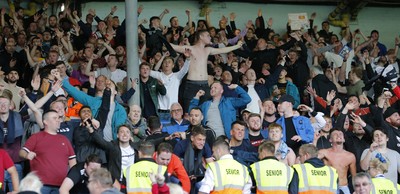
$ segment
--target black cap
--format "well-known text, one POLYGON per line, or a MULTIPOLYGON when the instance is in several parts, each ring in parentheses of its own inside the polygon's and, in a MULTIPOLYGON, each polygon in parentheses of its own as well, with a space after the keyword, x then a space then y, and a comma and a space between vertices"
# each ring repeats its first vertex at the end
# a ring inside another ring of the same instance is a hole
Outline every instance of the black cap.
POLYGON ((390 107, 388 108, 387 108, 383 115, 384 119, 385 119, 393 115, 394 113, 398 113, 398 110, 394 109, 396 108, 390 107))
POLYGON ((288 102, 291 102, 293 105, 295 102, 294 98, 290 95, 286 94, 285 94, 280 97, 278 102, 281 103, 286 102, 284 101, 288 102))

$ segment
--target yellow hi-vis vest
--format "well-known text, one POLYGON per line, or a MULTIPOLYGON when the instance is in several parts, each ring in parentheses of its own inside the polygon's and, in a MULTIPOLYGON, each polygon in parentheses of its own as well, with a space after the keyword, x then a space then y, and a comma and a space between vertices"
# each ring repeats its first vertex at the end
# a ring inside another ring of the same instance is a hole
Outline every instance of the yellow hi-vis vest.
POLYGON ((249 176, 248 172, 247 167, 241 164, 233 159, 222 159, 215 162, 209 163, 207 170, 211 170, 213 174, 214 178, 214 188, 211 194, 241 194, 244 187, 249 180, 249 176))
POLYGON ((299 194, 336 194, 338 186, 337 185, 338 175, 335 169, 329 166, 325 166, 320 168, 316 168, 308 163, 302 164, 296 164, 292 166, 295 168, 298 174, 299 180, 299 194))
POLYGON ((254 175, 254 178, 256 182, 257 188, 257 194, 287 194, 289 185, 293 177, 294 171, 292 168, 281 162, 274 159, 266 159, 268 160, 263 160, 255 163, 250 166, 254 175))
POLYGON ((130 166, 124 171, 124 175, 126 178, 126 183, 127 193, 130 194, 151 194, 152 192, 152 183, 149 176, 151 172, 152 173, 164 174, 165 173, 167 168, 165 166, 156 164, 156 163, 149 161, 144 160, 136 163, 130 166))
POLYGON ((395 194, 400 193, 400 185, 396 183, 394 183, 390 180, 385 178, 372 178, 372 188, 370 193, 373 194, 395 194))

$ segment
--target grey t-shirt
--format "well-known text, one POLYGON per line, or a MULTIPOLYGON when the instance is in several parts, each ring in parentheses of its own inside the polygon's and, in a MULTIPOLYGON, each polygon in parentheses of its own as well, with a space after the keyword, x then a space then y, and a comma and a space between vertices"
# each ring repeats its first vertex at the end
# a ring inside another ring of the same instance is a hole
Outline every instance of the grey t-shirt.
MULTIPOLYGON (((383 157, 389 164, 388 172, 386 173, 384 173, 385 178, 389 179, 390 180, 395 183, 397 183, 398 171, 399 168, 400 170, 400 154, 396 151, 387 148, 387 150, 385 153, 381 153, 381 154, 383 157)), ((371 156, 370 160, 377 157, 377 154, 380 152, 374 151, 369 155, 371 156)), ((362 154, 361 159, 362 160, 364 159, 369 151, 369 149, 365 149, 362 154)))
POLYGON ((214 101, 216 100, 212 101, 207 113, 206 124, 209 128, 213 129, 217 137, 221 135, 225 135, 225 133, 221 117, 220 112, 218 106, 220 102, 221 101, 214 101))

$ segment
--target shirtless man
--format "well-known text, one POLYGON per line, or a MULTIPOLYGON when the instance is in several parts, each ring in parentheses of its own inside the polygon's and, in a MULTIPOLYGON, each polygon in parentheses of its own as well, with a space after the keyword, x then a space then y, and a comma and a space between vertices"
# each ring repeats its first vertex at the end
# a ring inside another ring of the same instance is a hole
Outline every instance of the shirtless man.
POLYGON ((332 143, 332 147, 327 149, 323 149, 319 150, 318 154, 318 158, 322 159, 326 165, 330 166, 336 169, 339 177, 339 189, 345 194, 350 194, 350 191, 348 187, 348 181, 347 176, 349 169, 353 178, 356 174, 356 160, 354 154, 343 149, 343 145, 345 141, 343 131, 334 127, 330 132, 330 137, 329 141, 332 143))
POLYGON ((206 94, 202 99, 201 103, 206 100, 210 97, 210 88, 208 84, 207 61, 209 55, 214 55, 223 53, 227 53, 231 51, 235 50, 241 47, 243 43, 240 41, 234 46, 220 48, 206 47, 211 44, 211 38, 209 32, 206 30, 201 30, 196 33, 196 43, 192 46, 180 46, 171 44, 172 48, 176 51, 180 53, 184 53, 186 49, 190 49, 192 54, 185 88, 183 108, 186 114, 189 110, 188 109, 190 102, 199 90, 202 90, 206 92, 206 94))

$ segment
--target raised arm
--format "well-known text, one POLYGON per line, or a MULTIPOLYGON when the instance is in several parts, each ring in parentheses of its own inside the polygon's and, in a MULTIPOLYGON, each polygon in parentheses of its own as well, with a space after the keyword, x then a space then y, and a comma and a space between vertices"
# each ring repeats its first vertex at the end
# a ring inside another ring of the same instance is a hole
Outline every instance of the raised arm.
POLYGON ((240 48, 242 47, 243 43, 242 41, 238 41, 236 45, 222 48, 213 48, 209 47, 210 51, 210 55, 214 55, 218 54, 227 53, 240 48))
MULTIPOLYGON (((22 98, 24 101, 32 111, 34 114, 36 122, 39 126, 41 129, 45 127, 44 126, 42 120, 42 114, 41 112, 35 105, 28 97, 26 94, 25 89, 21 88, 19 92, 19 94, 22 98)), ((38 78, 33 78, 41 80, 40 79, 39 75, 38 78)), ((33 79, 32 82, 34 81, 33 79)))

